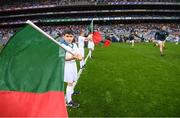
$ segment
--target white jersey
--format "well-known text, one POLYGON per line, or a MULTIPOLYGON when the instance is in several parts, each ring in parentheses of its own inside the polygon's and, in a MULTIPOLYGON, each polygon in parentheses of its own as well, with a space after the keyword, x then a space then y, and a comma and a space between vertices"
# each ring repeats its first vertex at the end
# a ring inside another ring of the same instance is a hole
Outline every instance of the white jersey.
POLYGON ((86 37, 80 36, 78 38, 78 47, 80 48, 84 48, 84 44, 85 38, 86 37))
POLYGON ((180 36, 176 36, 175 38, 175 42, 178 42, 180 38, 178 37, 180 36))
MULTIPOLYGON (((75 60, 71 60, 69 61, 65 61, 64 76, 64 82, 73 82, 77 80, 77 68, 76 61, 75 60)), ((79 53, 79 50, 76 44, 74 43, 73 42, 72 47, 75 51, 77 53, 79 53)), ((68 52, 66 52, 66 57, 69 57, 67 56, 72 55, 68 52)))
MULTIPOLYGON (((72 49, 76 52, 74 53, 80 53, 80 51, 76 43, 71 43, 73 44, 69 44, 69 47, 74 48, 72 49)), ((73 55, 67 51, 65 56, 68 58, 69 57, 73 55)), ((74 60, 69 60, 72 61, 76 61, 74 60)), ((68 62, 67 60, 66 62, 68 62)))

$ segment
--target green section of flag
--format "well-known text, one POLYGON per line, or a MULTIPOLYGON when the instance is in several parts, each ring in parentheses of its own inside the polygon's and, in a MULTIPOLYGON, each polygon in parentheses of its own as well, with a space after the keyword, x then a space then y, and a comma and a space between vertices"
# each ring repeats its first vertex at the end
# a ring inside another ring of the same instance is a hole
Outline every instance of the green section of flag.
POLYGON ((92 20, 90 25, 88 27, 88 33, 92 33, 93 31, 93 20, 92 20))
POLYGON ((10 40, 6 46, 2 51, 0 55, 0 90, 18 91, 27 92, 36 92, 57 91, 63 91, 64 87, 63 88, 64 70, 64 59, 65 51, 41 33, 29 25, 26 25, 26 26, 14 35, 10 40))

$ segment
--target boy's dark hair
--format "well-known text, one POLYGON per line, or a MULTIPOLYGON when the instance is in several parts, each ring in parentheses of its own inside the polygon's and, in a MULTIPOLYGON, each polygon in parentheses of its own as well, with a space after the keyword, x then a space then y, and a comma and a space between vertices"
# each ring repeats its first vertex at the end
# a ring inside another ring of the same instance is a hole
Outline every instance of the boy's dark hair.
POLYGON ((74 35, 73 31, 71 30, 65 30, 62 34, 62 35, 69 34, 74 35))

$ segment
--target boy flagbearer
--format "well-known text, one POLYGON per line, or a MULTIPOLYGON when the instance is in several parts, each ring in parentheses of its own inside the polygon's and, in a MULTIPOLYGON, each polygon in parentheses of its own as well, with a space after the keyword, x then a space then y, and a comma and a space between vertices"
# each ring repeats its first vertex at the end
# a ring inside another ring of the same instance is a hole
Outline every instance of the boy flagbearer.
POLYGON ((86 40, 87 42, 87 38, 84 36, 84 32, 82 31, 81 30, 80 35, 78 38, 78 45, 80 52, 82 56, 82 60, 80 62, 80 68, 82 69, 83 68, 85 64, 84 57, 84 52, 85 54, 84 50, 84 46, 86 44, 84 44, 86 40))
POLYGON ((94 34, 90 34, 87 38, 88 39, 88 43, 89 55, 90 59, 92 59, 92 51, 94 51, 94 43, 92 38, 94 37, 92 35, 94 34))
POLYGON ((74 49, 75 53, 74 55, 68 52, 66 52, 65 59, 64 77, 64 82, 68 83, 67 84, 66 91, 66 100, 67 106, 69 106, 73 108, 75 108, 79 107, 79 104, 74 102, 72 99, 72 95, 74 92, 74 87, 76 83, 77 79, 77 69, 76 60, 82 60, 82 55, 81 55, 77 46, 74 42, 73 44, 74 36, 74 35, 72 31, 70 30, 66 30, 65 32, 64 30, 63 37, 64 41, 63 41, 59 43, 64 43, 73 49, 74 49))

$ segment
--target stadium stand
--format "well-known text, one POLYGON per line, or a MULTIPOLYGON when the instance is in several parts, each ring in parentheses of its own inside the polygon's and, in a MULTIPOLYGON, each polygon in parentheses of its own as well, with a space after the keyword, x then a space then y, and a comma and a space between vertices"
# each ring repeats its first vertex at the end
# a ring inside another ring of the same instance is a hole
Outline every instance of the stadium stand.
MULTIPOLYGON (((128 38, 131 30, 135 30, 137 33, 139 37, 135 37, 137 38, 136 40, 137 42, 141 42, 142 38, 147 42, 152 41, 154 37, 154 33, 163 25, 167 26, 168 30, 168 31, 170 34, 169 38, 168 40, 172 42, 175 41, 175 35, 178 31, 179 34, 180 25, 178 24, 173 23, 165 24, 149 24, 143 23, 141 24, 120 24, 102 25, 95 25, 94 28, 95 31, 99 31, 103 34, 102 35, 113 39, 112 36, 114 36, 116 41, 114 42, 124 42, 129 39, 128 38)), ((69 26, 43 26, 41 27, 42 29, 53 37, 55 38, 56 37, 60 35, 65 30, 70 28, 74 31, 75 31, 76 36, 78 36, 80 31, 87 29, 87 25, 71 25, 69 26)), ((0 43, 4 45, 5 45, 9 38, 14 34, 15 30, 16 29, 0 29, 0 43)))
POLYGON ((126 41, 131 30, 135 30, 138 34, 137 41, 141 41, 142 38, 145 41, 150 41, 153 37, 154 33, 158 28, 164 24, 168 27, 168 29, 171 34, 169 40, 173 40, 174 35, 178 33, 180 27, 179 23, 180 15, 180 0, 124 0, 12 0, 1 0, 0 3, 0 44, 5 45, 8 40, 14 33, 17 28, 23 26, 28 19, 32 21, 43 28, 43 29, 54 37, 62 33, 62 31, 70 26, 78 34, 78 30, 86 29, 91 20, 94 20, 95 30, 100 30, 104 37, 111 38, 117 42, 121 42, 126 41))

